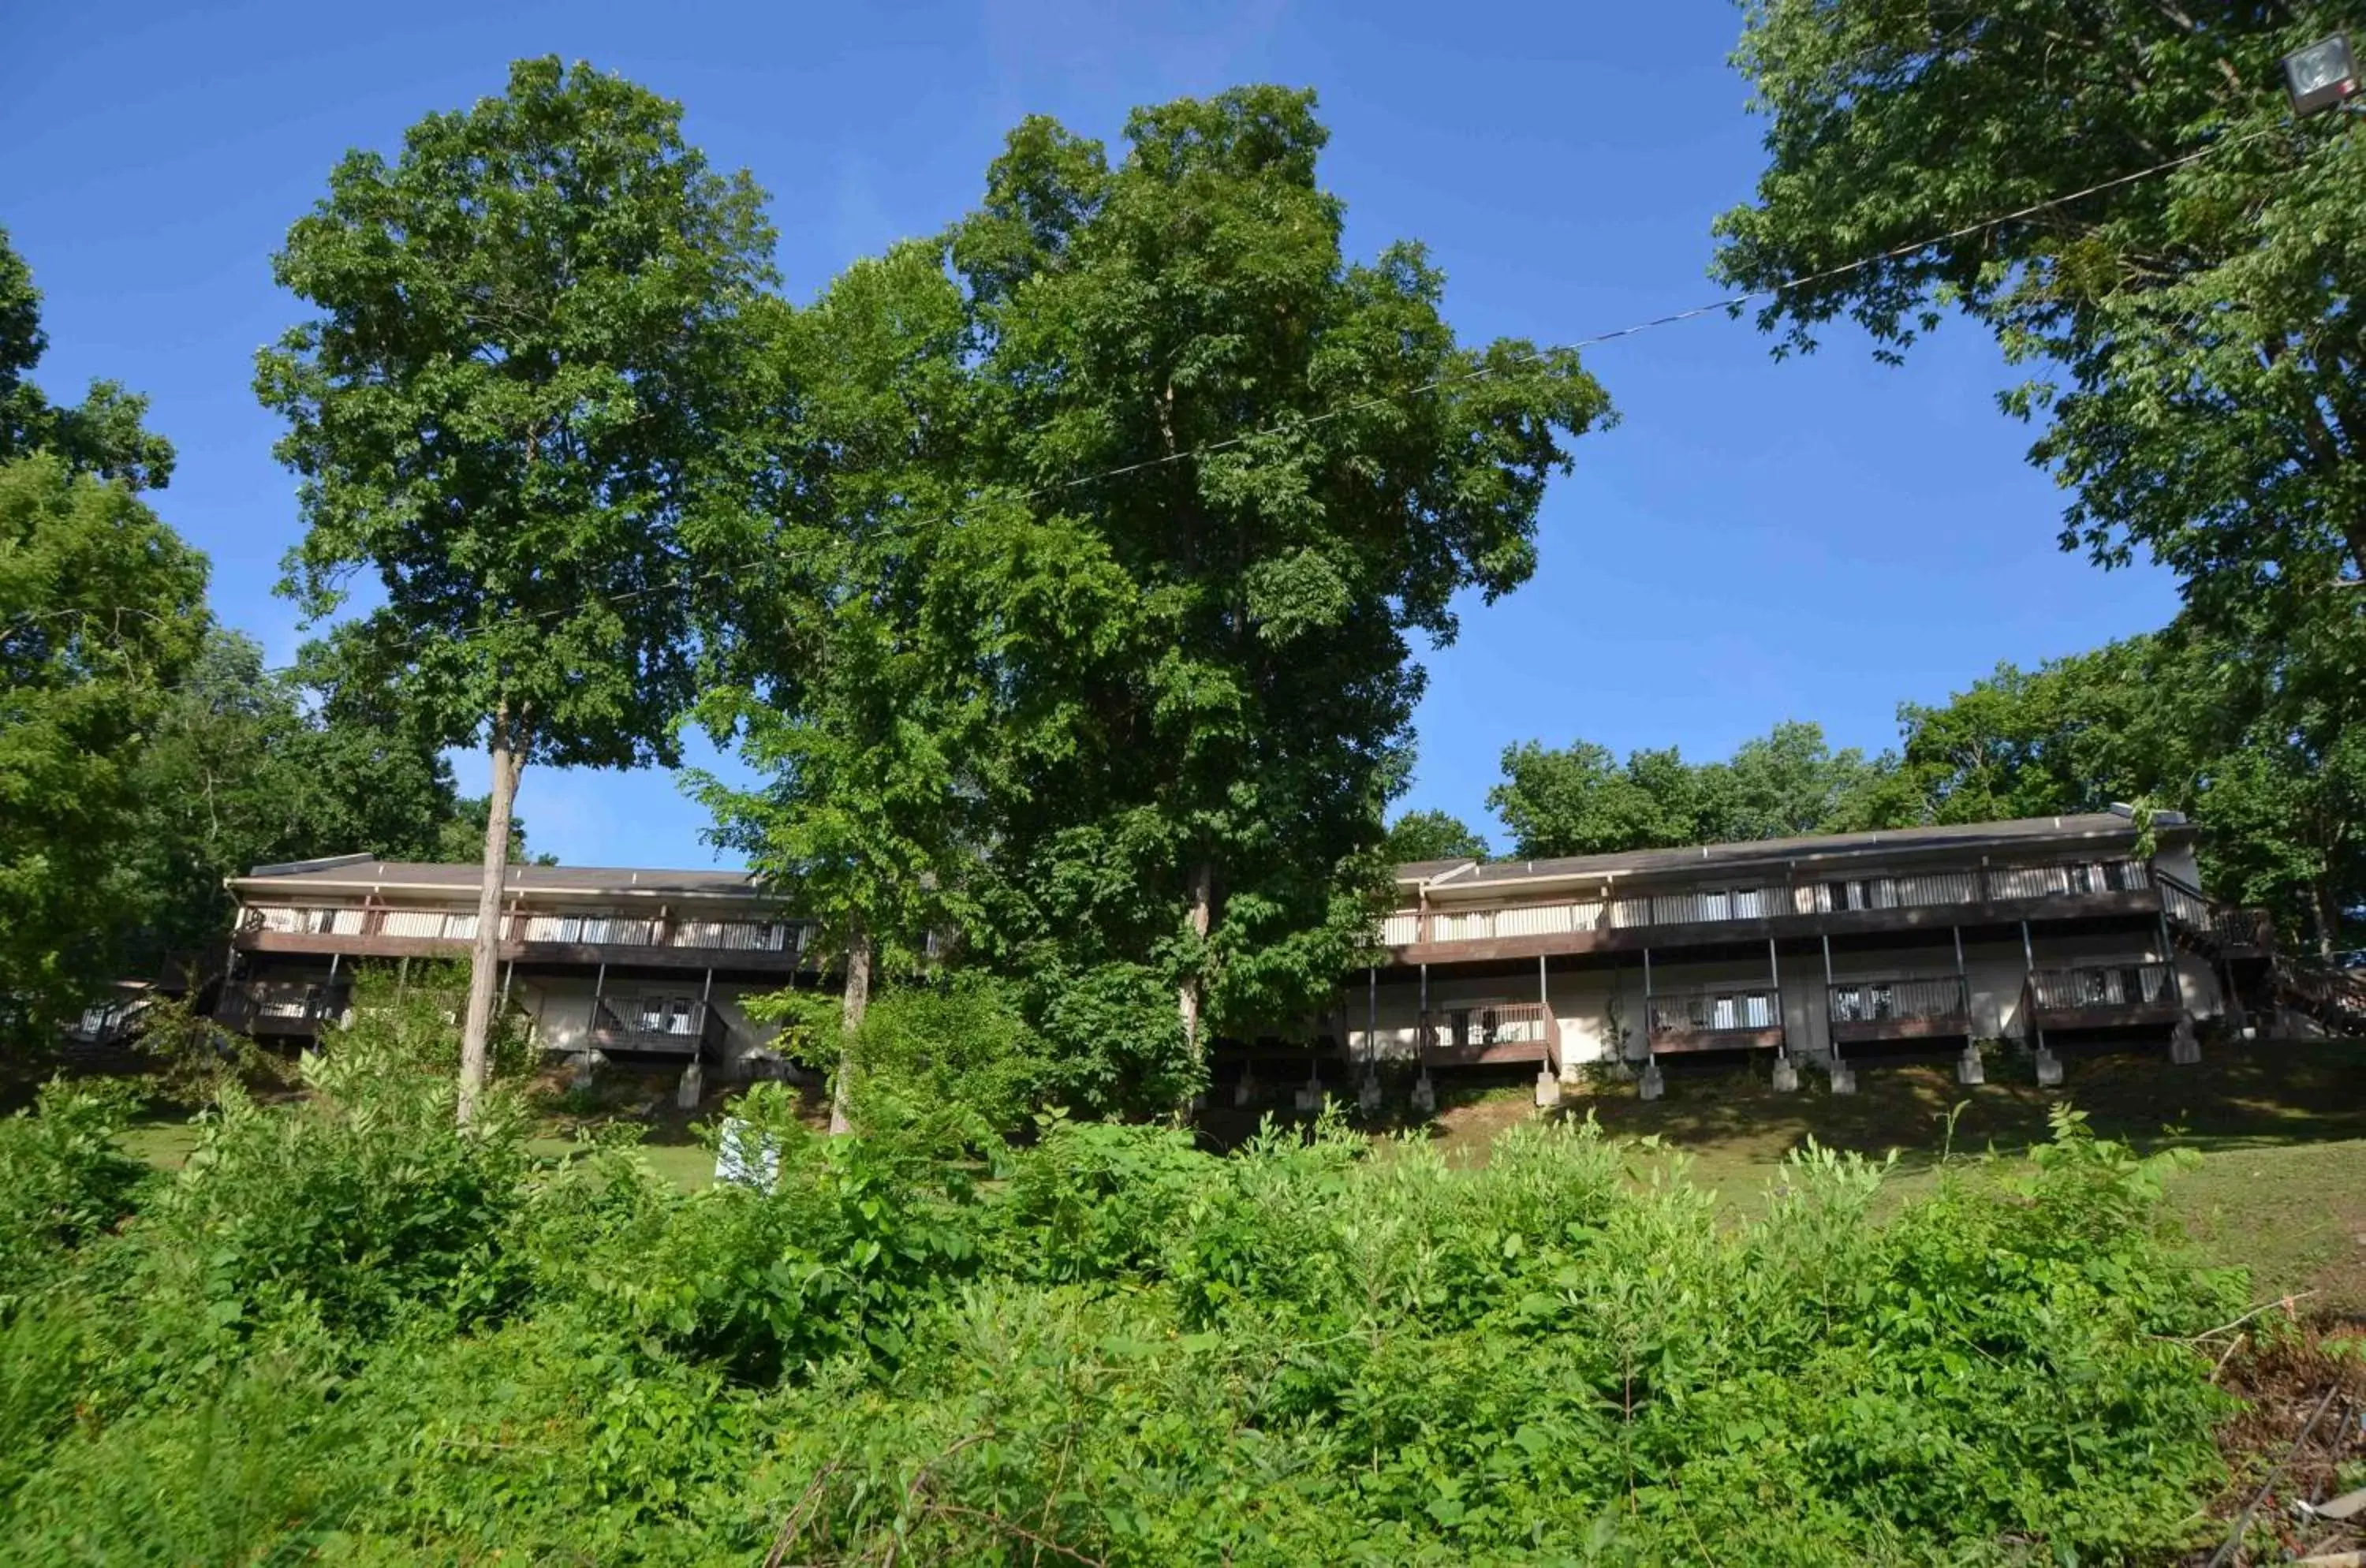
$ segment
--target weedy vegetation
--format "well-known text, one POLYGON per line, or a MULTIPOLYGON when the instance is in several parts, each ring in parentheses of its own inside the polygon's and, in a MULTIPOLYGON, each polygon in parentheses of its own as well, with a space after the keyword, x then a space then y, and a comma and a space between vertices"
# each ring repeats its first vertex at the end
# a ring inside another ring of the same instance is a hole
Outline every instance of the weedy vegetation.
MULTIPOLYGON (((1671 1161, 1579 1122, 1515 1128, 1474 1168, 1412 1142, 1380 1147, 1331 1121, 1211 1156, 1177 1129, 1041 1117, 1021 1139, 962 1142, 945 1117, 877 1115, 865 1136, 813 1135, 775 1085, 742 1095, 734 1109, 779 1149, 777 1183, 683 1191, 613 1136, 556 1161, 529 1153, 522 1100, 500 1089, 468 1132, 454 1129, 454 1033, 378 1006, 307 1063, 308 1092, 267 1106, 223 1085, 184 1169, 149 1172, 115 1151, 123 1097, 61 1083, 0 1133, 0 1561, 26 1562, 1172 1563, 2146 1561, 2184 1546, 2222 1470, 2212 1434, 2232 1407, 2189 1339, 2244 1311, 2246 1280, 2198 1265, 2158 1206, 2174 1156, 2140 1157, 2064 1112, 2034 1154, 1956 1168, 1876 1222, 1883 1165, 1811 1146, 1782 1166, 1763 1209, 1737 1221, 1671 1161)), ((967 1010, 914 1008, 870 1075, 877 1095, 914 1097, 891 1066, 967 1010)))

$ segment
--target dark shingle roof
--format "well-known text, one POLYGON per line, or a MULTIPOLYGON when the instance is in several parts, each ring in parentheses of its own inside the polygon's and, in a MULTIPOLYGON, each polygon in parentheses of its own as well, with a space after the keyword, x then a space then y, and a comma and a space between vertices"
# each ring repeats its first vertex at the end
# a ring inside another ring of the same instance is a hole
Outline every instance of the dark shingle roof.
MULTIPOLYGON (((2113 811, 1950 826, 1935 826, 1859 833, 1809 836, 1527 861, 1423 863, 1399 869, 1398 881, 1435 883, 1448 876, 1456 887, 1551 878, 1647 874, 1728 865, 1877 854, 1885 856, 1931 852, 2028 848, 2051 842, 2067 847, 2079 840, 2102 837, 2125 839, 2135 832, 2130 816, 2113 811)), ((2189 825, 2180 812, 2156 812, 2155 828, 2177 830, 2189 825)))

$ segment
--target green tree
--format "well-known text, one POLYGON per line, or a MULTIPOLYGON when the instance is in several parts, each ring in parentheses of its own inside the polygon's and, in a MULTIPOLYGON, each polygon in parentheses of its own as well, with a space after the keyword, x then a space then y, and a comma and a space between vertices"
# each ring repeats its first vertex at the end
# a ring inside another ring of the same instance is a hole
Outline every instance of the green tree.
POLYGON ((1393 864, 1465 858, 1485 859, 1491 853, 1486 839, 1452 815, 1438 809, 1407 811, 1390 826, 1382 840, 1381 852, 1393 864))
POLYGON ((65 459, 46 451, 0 463, 0 1025, 29 1037, 44 1033, 112 974, 124 931, 141 914, 135 883, 123 869, 124 849, 138 832, 143 803, 138 783, 152 728, 167 705, 166 691, 196 657, 205 631, 206 564, 121 482, 74 472, 65 459))
POLYGON ((1867 759, 1858 749, 1832 752, 1819 724, 1785 720, 1762 738, 1746 741, 1725 761, 1688 764, 1676 749, 1637 750, 1621 765, 1607 749, 1584 740, 1557 750, 1530 740, 1506 749, 1503 756, 1504 778, 1487 799, 1515 833, 1516 855, 1526 858, 1598 853, 1895 827, 1921 818, 1921 802, 1901 785, 1894 758, 1867 759))
POLYGON ((1718 267, 1728 280, 1767 288, 1794 276, 1758 318, 1790 348, 1809 348, 1823 322, 1853 318, 1893 357, 1955 308, 1967 312, 2034 375, 2002 398, 2008 411, 2043 424, 2031 456, 2072 493, 2061 540, 2116 564, 2142 547, 2180 573, 2197 609, 2219 615, 2253 594, 2285 599, 2284 618, 2366 570, 2366 384, 2360 369, 2360 298, 2366 298, 2366 144, 2338 115, 2292 124, 2276 65, 2282 53, 2366 17, 2356 6, 2177 6, 2148 0, 2032 0, 2001 8, 1943 7, 1902 0, 1752 0, 1737 60, 1769 122, 1757 200, 1721 218, 1718 267), (2110 188, 2001 224, 1982 220, 2108 182, 2110 188), (2191 152, 2194 161, 2149 178, 2121 178, 2191 152))
POLYGON ((353 152, 332 173, 329 194, 293 227, 274 267, 278 281, 321 312, 258 356, 257 392, 291 426, 277 451, 299 473, 307 534, 289 558, 287 587, 315 619, 338 610, 352 575, 368 572, 384 602, 346 631, 354 679, 382 688, 414 728, 445 745, 483 745, 492 763, 480 915, 464 1032, 462 1117, 483 1084, 510 817, 524 764, 620 767, 677 761, 673 727, 694 686, 703 542, 737 536, 745 455, 738 438, 747 310, 771 278, 772 233, 748 176, 720 176, 680 136, 680 107, 621 79, 545 58, 513 65, 506 95, 412 126, 396 160, 353 152))
MULTIPOLYGON (((315 646, 291 672, 265 670, 259 646, 238 633, 213 627, 184 676, 164 697, 134 776, 142 821, 120 848, 121 863, 141 888, 141 927, 130 958, 142 965, 218 941, 231 906, 222 880, 261 863, 361 851, 397 860, 470 859, 480 852, 487 801, 458 798, 450 769, 431 741, 406 734, 338 697, 328 649, 315 646)), ((525 855, 523 824, 513 817, 511 855, 525 855)))
POLYGON ((1934 820, 1952 822, 2102 809, 2118 800, 2188 811, 2201 824, 2203 875, 2216 895, 2271 908, 2283 928, 2329 954, 2366 901, 2366 848, 2357 826, 2366 819, 2366 749, 2347 719, 2349 686, 2360 665, 2356 623, 2339 615, 2310 624, 2270 656, 2257 637, 2184 617, 2163 631, 2051 662, 2032 672, 2004 666, 1939 708, 1902 707, 1903 773, 1934 820))
POLYGON ((1139 1021, 1143 984, 1163 980, 1190 1075, 1211 1030, 1289 1021, 1321 1004, 1362 938, 1389 783, 1400 773, 1420 679, 1409 639, 1451 640, 1459 592, 1488 601, 1523 582, 1533 568, 1535 512, 1549 474, 1568 464, 1562 441, 1607 417, 1607 399, 1572 355, 1513 342, 1462 347, 1439 312, 1444 280, 1417 244, 1394 244, 1368 265, 1343 258, 1340 205, 1315 176, 1325 137, 1310 95, 1259 85, 1136 111, 1122 159, 1040 117, 1022 123, 988 173, 985 204, 952 231, 950 258, 967 292, 979 402, 973 471, 1033 509, 1065 579, 1100 585, 1118 573, 1128 592, 1086 638, 1010 642, 997 656, 1002 702, 1018 713, 1065 715, 979 761, 994 829, 986 942, 995 960, 1103 1000, 1096 1016, 1139 1021))
POLYGON ((28 378, 48 345, 39 320, 39 296, 28 265, 13 248, 6 231, 0 228, 0 462, 38 450, 49 452, 74 470, 117 479, 131 490, 164 488, 175 462, 172 445, 141 426, 148 401, 111 380, 94 380, 80 405, 55 407, 28 378))
POLYGON ((774 313, 767 385, 774 415, 769 528, 731 584, 737 637, 723 662, 734 680, 707 693, 699 712, 717 739, 730 738, 762 782, 752 789, 698 773, 690 787, 715 813, 717 840, 745 852, 751 869, 817 926, 818 941, 846 955, 831 1130, 849 1131, 853 1077, 846 1055, 862 1031, 875 980, 911 974, 923 963, 933 936, 960 925, 980 833, 970 761, 996 744, 990 692, 981 674, 996 628, 1024 615, 1024 606, 998 592, 991 539, 1010 510, 963 497, 965 307, 935 247, 922 243, 856 264, 806 311, 774 313))

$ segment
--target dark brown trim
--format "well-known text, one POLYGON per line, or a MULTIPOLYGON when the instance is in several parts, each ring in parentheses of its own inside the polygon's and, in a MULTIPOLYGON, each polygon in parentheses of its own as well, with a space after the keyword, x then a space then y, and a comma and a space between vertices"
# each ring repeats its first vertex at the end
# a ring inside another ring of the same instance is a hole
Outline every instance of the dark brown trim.
POLYGON ((1662 1054, 1714 1051, 1776 1049, 1785 1043, 1785 1032, 1781 1025, 1757 1029, 1664 1029, 1651 1032, 1648 1042, 1651 1051, 1662 1054))
POLYGON ((1830 1021, 1831 1039, 1840 1043, 1866 1043, 1885 1041, 1967 1037, 1972 1030, 1967 1015, 1956 1014, 1849 1021, 1830 1021))
POLYGON ((1485 1044, 1470 1043, 1455 1045, 1435 1044, 1423 1046, 1420 1053, 1421 1063, 1431 1066, 1453 1066, 1513 1064, 1548 1061, 1549 1048, 1545 1042, 1521 1041, 1485 1044))
MULTIPOLYGON (((583 944, 503 941, 499 949, 501 959, 525 965, 592 967, 603 963, 617 967, 704 970, 784 976, 800 971, 797 953, 791 950, 708 949, 627 944, 583 944)), ((389 936, 382 934, 326 934, 248 931, 232 938, 236 950, 260 954, 313 956, 324 959, 335 954, 353 959, 412 958, 467 959, 468 942, 453 938, 389 936)))
POLYGON ((2159 914, 2158 893, 2147 888, 2006 900, 1785 915, 1729 920, 1616 927, 1591 931, 1466 941, 1417 942, 1386 949, 1391 965, 1437 964, 1556 956, 1717 946, 1831 936, 1928 931, 1935 940, 1944 940, 1950 928, 2159 914))
POLYGON ((2139 1003, 2121 1005, 2101 1004, 2071 1008, 2031 1007, 2031 1013, 2038 1027, 2046 1031, 2079 1031, 2176 1024, 2185 1017, 2185 1009, 2179 1004, 2139 1003))

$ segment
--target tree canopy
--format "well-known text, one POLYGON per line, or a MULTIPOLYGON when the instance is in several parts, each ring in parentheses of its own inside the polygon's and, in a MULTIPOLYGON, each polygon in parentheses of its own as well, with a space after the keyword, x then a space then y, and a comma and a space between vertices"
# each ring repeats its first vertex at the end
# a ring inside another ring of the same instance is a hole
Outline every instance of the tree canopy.
POLYGON ((38 450, 48 452, 72 470, 118 480, 130 490, 163 489, 169 480, 175 457, 169 442, 142 426, 148 400, 109 379, 94 380, 80 405, 54 405, 29 378, 48 346, 39 316, 39 295, 28 265, 12 246, 6 229, 0 227, 0 463, 38 450))
POLYGON ((989 172, 985 204, 951 231, 948 255, 966 295, 979 395, 971 472, 1030 508, 1031 604, 1090 603, 1090 636, 1010 637, 995 654, 1005 702, 1031 722, 977 773, 993 799, 995 850, 986 939, 997 959, 1090 994, 1102 978, 1162 976, 1177 998, 1187 1055, 1214 1031, 1300 1016, 1325 997, 1363 934, 1365 882, 1377 873, 1381 808, 1400 769, 1420 679, 1411 639, 1450 640, 1459 592, 1486 602, 1518 586, 1533 570, 1535 513, 1548 477, 1569 463, 1564 440, 1607 418, 1607 399, 1572 355, 1511 341, 1460 346, 1440 313, 1444 280, 1417 243, 1395 243, 1367 264, 1342 255, 1340 203, 1316 179, 1325 132, 1310 94, 1254 86, 1136 111, 1121 158, 1041 117, 1021 123, 989 172))
POLYGON ((1436 809, 1407 811, 1390 826, 1382 840, 1382 853, 1391 863, 1399 865, 1427 861, 1487 857, 1491 852, 1487 840, 1451 814, 1436 809))
POLYGON ((111 382, 96 382, 81 406, 56 407, 28 378, 47 346, 31 272, 0 231, 0 1032, 37 1037, 117 975, 145 909, 140 880, 125 869, 121 847, 133 837, 146 800, 141 771, 171 687, 196 657, 206 630, 207 565, 135 493, 168 479, 173 450, 140 424, 145 403, 111 382))
POLYGON ((1893 758, 1867 759, 1854 748, 1833 752, 1816 723, 1787 721, 1741 746, 1724 761, 1687 763, 1676 749, 1632 750, 1622 764, 1606 747, 1582 740, 1556 750, 1533 740, 1508 747, 1503 754, 1504 780, 1489 793, 1488 803, 1513 830, 1517 857, 1538 858, 1857 830, 1912 820, 1919 807, 1899 789, 1893 758))
POLYGON ((398 158, 351 152, 274 261, 277 281, 321 312, 258 355, 257 393, 289 423, 278 455, 299 473, 306 532, 287 560, 287 588, 314 619, 337 611, 354 573, 368 573, 384 601, 344 633, 350 678, 384 688, 412 727, 444 745, 484 745, 493 760, 480 932, 471 979, 465 1075, 481 1075, 511 799, 525 761, 606 767, 678 761, 674 727, 692 699, 699 648, 702 546, 738 536, 748 451, 737 434, 749 347, 742 319, 771 279, 772 232, 750 179, 715 174, 680 134, 680 107, 614 76, 543 58, 513 66, 506 94, 411 127, 398 158))
POLYGON ((150 732, 167 705, 165 691, 196 658, 205 632, 206 565, 122 483, 75 471, 56 454, 41 452, 0 463, 0 1030, 33 1035, 73 1010, 115 973, 123 932, 141 918, 137 881, 124 868, 122 848, 136 834, 147 800, 141 784, 150 732))
POLYGON ((1737 60, 1769 122, 1757 199, 1721 219, 1718 265, 1727 279, 1762 288, 1796 277, 1759 316, 1790 347, 1811 347, 1819 326, 1842 316, 1865 327, 1884 355, 1899 354, 1951 309, 1964 310, 2034 375, 2002 397, 2005 408, 2042 426, 2031 454, 2071 491, 2061 538, 2110 564, 2146 549, 2176 570, 2203 611, 2269 591, 2306 602, 2366 570, 2366 416, 2359 299, 2366 292, 2366 144, 2337 116, 2293 123, 2282 89, 2278 56, 2320 38, 2354 8, 2037 0, 1999 8, 1931 6, 1888 0, 1754 0, 1737 60), (2000 224, 1984 220, 2101 185, 2095 194, 2000 224), (2191 153, 2193 160, 2144 178, 2125 178, 2191 153), (1901 246, 1982 224, 1920 249, 1901 246))
POLYGON ((2160 632, 2051 662, 2032 672, 2005 666, 1940 707, 1904 706, 1901 778, 1932 821, 1962 821, 2103 809, 2117 800, 2185 810, 2200 822, 2204 878, 2220 897, 2271 908, 2287 931, 2329 952, 2366 900, 2366 852, 2356 826, 2366 818, 2366 757, 2344 715, 2353 652, 2303 639, 2265 659, 2257 641, 2188 616, 2160 632))
MULTIPOLYGON (((361 851, 397 860, 474 859, 485 830, 485 799, 459 797, 450 768, 434 745, 365 711, 336 691, 333 647, 311 646, 295 671, 267 671, 259 646, 238 633, 210 626, 187 670, 159 705, 132 783, 141 807, 139 823, 117 847, 118 868, 137 885, 139 918, 127 938, 130 967, 144 972, 167 956, 218 945, 230 908, 222 879, 263 863, 361 851)), ((524 823, 513 818, 512 853, 525 854, 524 823)))

